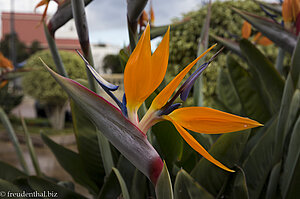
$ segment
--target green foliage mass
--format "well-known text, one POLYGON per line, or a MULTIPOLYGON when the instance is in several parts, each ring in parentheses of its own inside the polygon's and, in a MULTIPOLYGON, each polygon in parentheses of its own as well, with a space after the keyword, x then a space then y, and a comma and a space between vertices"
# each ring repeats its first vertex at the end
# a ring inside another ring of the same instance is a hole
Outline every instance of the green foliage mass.
POLYGON ((118 53, 117 55, 109 54, 105 56, 103 60, 103 68, 106 73, 108 72, 115 73, 122 73, 123 71, 123 69, 121 65, 120 59, 118 53))
MULTIPOLYGON (((40 51, 31 56, 28 60, 25 67, 33 69, 33 70, 25 75, 23 79, 23 86, 24 92, 38 100, 43 104, 54 105, 61 105, 65 103, 67 99, 67 95, 51 76, 43 67, 42 63, 39 58, 41 58, 51 69, 56 70, 50 51, 44 50, 45 51, 40 51)), ((85 67, 83 62, 79 56, 72 52, 64 51, 60 51, 61 58, 65 66, 67 72, 70 78, 75 79, 81 78, 85 79, 86 77, 85 67)))
MULTIPOLYGON (((187 13, 182 16, 185 18, 190 20, 183 25, 174 27, 170 34, 170 55, 169 60, 171 77, 175 75, 186 66, 195 59, 197 55, 198 45, 202 27, 204 23, 207 12, 207 7, 203 6, 199 10, 187 13)), ((210 33, 222 37, 228 38, 233 40, 237 37, 241 37, 241 30, 244 20, 229 8, 233 7, 263 16, 266 15, 254 1, 225 1, 223 2, 213 2, 211 10, 210 33)), ((211 96, 215 95, 217 75, 219 69, 225 66, 226 60, 226 50, 218 56, 218 57, 206 70, 203 74, 203 78, 204 86, 203 90, 204 94, 204 106, 212 106, 211 100, 211 96)), ((258 46, 268 58, 274 61, 276 57, 278 49, 273 45, 265 47, 258 46)), ((216 48, 211 51, 205 58, 208 59, 221 47, 220 43, 216 48)), ((217 42, 210 37, 209 46, 217 42)), ((258 31, 252 30, 252 36, 258 31)), ((175 19, 174 22, 181 20, 179 19, 175 19)))

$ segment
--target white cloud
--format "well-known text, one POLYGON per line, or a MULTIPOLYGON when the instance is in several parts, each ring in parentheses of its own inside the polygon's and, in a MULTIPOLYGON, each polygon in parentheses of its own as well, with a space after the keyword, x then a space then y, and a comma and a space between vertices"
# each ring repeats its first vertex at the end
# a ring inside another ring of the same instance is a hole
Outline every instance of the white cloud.
MULTIPOLYGON (((124 42, 128 42, 127 28, 126 9, 126 0, 95 0, 91 2, 87 8, 87 16, 91 38, 91 41, 96 42, 118 43, 122 46, 124 42)), ((153 0, 153 6, 155 14, 155 24, 160 25, 169 24, 172 18, 177 17, 181 17, 181 14, 198 8, 202 0, 153 0)), ((0 12, 9 12, 11 8, 11 1, 14 1, 14 8, 15 12, 33 12, 34 8, 41 0, 0 0, 0 12)), ((51 0, 48 10, 48 14, 53 14, 57 8, 57 4, 51 0)), ((44 12, 44 6, 37 9, 38 14, 44 12)), ((146 8, 147 12, 149 9, 147 6, 146 8)))

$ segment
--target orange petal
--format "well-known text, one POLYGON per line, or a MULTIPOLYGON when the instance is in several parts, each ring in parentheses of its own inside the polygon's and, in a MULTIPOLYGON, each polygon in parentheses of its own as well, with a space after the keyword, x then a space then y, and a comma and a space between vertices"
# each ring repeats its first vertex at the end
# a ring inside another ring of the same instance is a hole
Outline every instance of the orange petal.
POLYGON ((260 37, 260 38, 256 43, 260 45, 267 46, 273 44, 273 42, 271 40, 264 36, 260 37))
POLYGON ((156 71, 151 71, 151 58, 150 35, 150 29, 148 25, 140 38, 138 43, 136 47, 129 58, 125 68, 124 75, 124 88, 126 95, 127 102, 127 106, 130 111, 136 111, 144 101, 149 95, 150 74, 156 71))
POLYGON ((262 35, 261 32, 259 32, 254 36, 253 40, 256 44, 262 35))
POLYGON ((36 5, 34 10, 38 9, 37 8, 46 4, 49 4, 50 0, 42 0, 36 5))
POLYGON ((0 89, 4 87, 8 82, 8 80, 5 80, 1 82, 0 85, 0 89))
POLYGON ((282 6, 282 14, 284 22, 289 22, 293 21, 293 15, 291 5, 292 7, 291 2, 292 4, 291 0, 284 0, 282 6))
POLYGON ((0 53, 0 68, 10 69, 8 70, 10 70, 14 68, 14 67, 11 62, 11 61, 6 58, 6 56, 5 58, 1 52, 0 53))
POLYGON ((292 4, 291 9, 293 9, 289 12, 292 12, 293 17, 293 21, 295 22, 300 11, 300 1, 298 0, 292 0, 292 4))
POLYGON ((246 39, 248 39, 250 37, 251 33, 251 24, 246 21, 243 23, 242 32, 242 37, 246 39))
POLYGON ((262 126, 262 124, 250 119, 242 117, 220 111, 214 109, 203 107, 185 107, 173 111, 169 116, 173 120, 185 128, 199 133, 212 134, 226 133, 231 132, 243 130, 260 126, 262 126))
POLYGON ((182 127, 176 122, 169 117, 167 116, 163 116, 164 119, 171 121, 184 140, 196 151, 200 154, 206 159, 217 166, 227 171, 231 172, 235 172, 235 171, 228 168, 218 161, 211 156, 189 133, 182 127))
POLYGON ((184 77, 197 62, 208 52, 217 45, 215 44, 207 50, 186 67, 160 92, 153 101, 151 105, 150 109, 155 110, 157 110, 163 107, 171 96, 180 83, 184 77))

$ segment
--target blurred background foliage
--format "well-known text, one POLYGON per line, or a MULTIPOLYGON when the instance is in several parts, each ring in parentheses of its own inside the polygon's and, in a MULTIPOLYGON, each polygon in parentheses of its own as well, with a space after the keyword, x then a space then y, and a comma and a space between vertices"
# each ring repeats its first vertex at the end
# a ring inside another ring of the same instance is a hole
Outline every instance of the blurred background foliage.
MULTIPOLYGON (((68 100, 68 96, 58 84, 50 75, 41 65, 41 59, 48 64, 54 71, 56 68, 52 58, 49 50, 42 50, 44 51, 39 51, 30 57, 27 61, 25 68, 30 68, 32 71, 23 76, 23 87, 24 93, 30 95, 40 103, 44 108, 52 126, 57 129, 62 129, 64 125, 64 119, 66 104, 68 100)), ((67 72, 72 79, 86 78, 86 74, 83 62, 80 57, 76 54, 72 52, 64 51, 59 51, 62 61, 64 64, 67 72)))
MULTIPOLYGON (((169 65, 168 69, 169 73, 169 79, 171 79, 197 57, 198 45, 201 33, 201 29, 204 23, 207 12, 207 6, 203 6, 199 10, 183 14, 183 18, 187 21, 182 25, 173 27, 170 33, 170 50, 169 65)), ((210 30, 210 34, 216 35, 223 38, 236 39, 241 38, 241 30, 244 21, 246 21, 229 8, 233 7, 253 13, 262 16, 266 15, 261 9, 257 3, 248 0, 244 1, 238 1, 222 1, 224 2, 217 1, 212 4, 211 11, 210 30)), ((203 80, 203 86, 204 106, 214 106, 214 103, 212 99, 216 94, 216 83, 219 69, 225 67, 226 63, 226 54, 227 50, 225 49, 218 57, 202 74, 203 80)), ((265 55, 269 59, 274 63, 279 49, 273 46, 275 45, 265 46, 256 45, 265 55)), ((219 48, 216 48, 206 55, 209 59, 219 48)), ((247 67, 241 59, 235 55, 233 55, 241 65, 247 67)), ((219 43, 211 37, 209 39, 209 44, 219 43)), ((290 57, 286 56, 285 61, 285 65, 287 68, 290 57)), ((175 23, 182 20, 178 18, 173 21, 175 23)), ((190 99, 186 105, 190 105, 191 100, 190 99)), ((192 69, 190 73, 194 71, 192 69)))
MULTIPOLYGON (((68 99, 67 95, 63 90, 50 75, 41 65, 40 58, 45 62, 54 70, 56 70, 54 63, 49 50, 44 50, 36 53, 29 58, 26 63, 25 68, 31 68, 33 71, 24 75, 23 82, 23 88, 25 93, 37 99, 40 103, 47 104, 56 104, 60 105, 65 103, 68 99)), ((59 51, 63 62, 69 75, 73 79, 86 78, 85 70, 82 59, 76 54, 72 52, 64 51, 59 51)))

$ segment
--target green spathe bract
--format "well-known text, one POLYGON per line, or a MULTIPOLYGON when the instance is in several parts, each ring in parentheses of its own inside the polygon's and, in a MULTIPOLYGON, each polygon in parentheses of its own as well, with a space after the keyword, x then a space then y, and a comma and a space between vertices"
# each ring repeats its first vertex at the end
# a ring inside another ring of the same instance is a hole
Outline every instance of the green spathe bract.
POLYGON ((160 157, 156 151, 148 141, 146 136, 134 125, 130 121, 126 119, 118 109, 104 99, 73 80, 60 76, 44 64, 45 67, 55 79, 69 95, 74 101, 86 114, 93 122, 95 125, 107 138, 126 158, 150 179, 155 185, 163 167, 163 163, 160 157))

